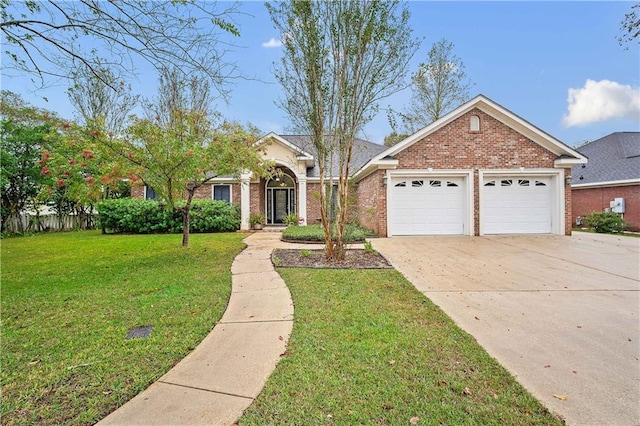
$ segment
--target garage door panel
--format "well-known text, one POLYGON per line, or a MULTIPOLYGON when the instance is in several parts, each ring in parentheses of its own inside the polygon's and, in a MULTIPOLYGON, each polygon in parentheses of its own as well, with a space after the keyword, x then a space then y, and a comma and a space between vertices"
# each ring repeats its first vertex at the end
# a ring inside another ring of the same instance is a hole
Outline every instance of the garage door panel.
POLYGON ((407 178, 396 178, 392 180, 390 203, 388 207, 390 211, 390 234, 395 235, 437 235, 460 234, 464 233, 464 215, 465 191, 463 178, 425 178, 409 177, 407 178))
POLYGON ((481 207, 481 215, 484 234, 535 233, 550 233, 552 228, 552 210, 550 177, 504 177, 502 178, 485 178, 483 185, 483 195, 480 201, 481 207))

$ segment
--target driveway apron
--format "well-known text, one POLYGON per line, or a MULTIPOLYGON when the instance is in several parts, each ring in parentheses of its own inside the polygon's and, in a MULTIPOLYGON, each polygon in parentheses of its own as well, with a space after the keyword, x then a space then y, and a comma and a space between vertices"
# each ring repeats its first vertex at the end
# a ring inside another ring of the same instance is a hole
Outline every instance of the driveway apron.
POLYGON ((536 397, 572 425, 640 425, 640 238, 577 233, 570 237, 546 235, 534 236, 450 237, 398 237, 372 240, 375 248, 381 253, 422 292, 471 335, 536 397))

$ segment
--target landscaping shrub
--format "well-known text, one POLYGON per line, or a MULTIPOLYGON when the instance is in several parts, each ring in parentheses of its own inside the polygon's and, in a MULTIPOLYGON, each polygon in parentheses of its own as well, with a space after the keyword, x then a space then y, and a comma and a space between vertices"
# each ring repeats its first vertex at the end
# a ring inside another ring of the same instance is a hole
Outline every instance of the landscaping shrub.
POLYGON ((618 233, 624 231, 627 226, 626 222, 616 213, 612 212, 593 212, 585 217, 587 226, 592 228, 599 233, 618 233))
MULTIPOLYGON (((98 204, 99 220, 101 227, 111 232, 140 234, 155 233, 181 233, 183 229, 182 212, 178 209, 167 211, 154 200, 144 200, 128 198, 122 199, 104 200, 98 204)), ((202 200, 194 200, 191 207, 190 218, 190 232, 196 233, 215 232, 230 232, 239 229, 241 220, 238 208, 224 201, 202 200)))
MULTIPOLYGON (((304 241, 311 241, 324 242, 324 232, 321 225, 310 225, 306 226, 291 226, 283 231, 283 239, 287 240, 304 241)), ((345 229, 345 241, 349 243, 358 242, 363 242, 366 238, 374 235, 370 230, 356 225, 347 225, 345 229)))

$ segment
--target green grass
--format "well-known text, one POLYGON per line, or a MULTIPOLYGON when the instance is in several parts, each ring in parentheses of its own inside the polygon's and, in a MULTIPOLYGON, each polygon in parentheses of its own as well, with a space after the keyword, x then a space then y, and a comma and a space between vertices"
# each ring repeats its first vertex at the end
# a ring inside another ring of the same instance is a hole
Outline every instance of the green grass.
POLYGON ((366 271, 278 269, 291 290, 295 306, 294 330, 286 353, 261 394, 240 420, 239 425, 379 425, 408 425, 412 417, 419 417, 419 424, 438 425, 501 425, 505 424, 532 425, 561 424, 504 369, 479 346, 473 338, 459 328, 438 308, 416 290, 396 271, 366 271))
MULTIPOLYGON (((622 231, 624 232, 616 233, 609 233, 608 235, 622 236, 636 238, 640 238, 640 232, 636 232, 622 231)), ((575 227, 571 229, 573 232, 594 233, 598 233, 592 228, 584 228, 582 227, 580 228, 575 227)))
POLYGON ((189 249, 180 248, 180 235, 151 235, 103 236, 96 232, 48 234, 2 240, 1 302, 2 312, 2 424, 69 424, 74 425, 93 424, 137 394, 167 371, 195 347, 208 333, 226 309, 231 287, 230 265, 234 257, 243 247, 242 234, 193 234, 189 249), (150 338, 126 340, 125 335, 131 327, 153 325, 150 338))
MULTIPOLYGON (((324 232, 321 225, 309 225, 307 226, 288 226, 283 232, 282 238, 286 240, 319 242, 324 242, 324 232)), ((368 229, 353 225, 347 225, 345 229, 345 240, 348 242, 363 242, 368 237, 374 236, 374 234, 368 229)))

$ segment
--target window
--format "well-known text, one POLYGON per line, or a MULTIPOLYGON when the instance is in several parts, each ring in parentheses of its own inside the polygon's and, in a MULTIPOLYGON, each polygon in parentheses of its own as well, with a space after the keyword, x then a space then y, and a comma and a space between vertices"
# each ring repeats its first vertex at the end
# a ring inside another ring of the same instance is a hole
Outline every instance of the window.
POLYGON ((406 187, 406 181, 402 181, 404 182, 400 182, 394 185, 396 187, 406 187))
POLYGON ((496 186, 495 181, 496 180, 491 180, 493 181, 489 181, 484 184, 485 187, 494 187, 496 186))
POLYGON ((547 186, 546 183, 539 181, 536 180, 535 182, 535 186, 547 186))
POLYGON ((413 181, 412 182, 412 187, 422 187, 424 183, 424 181, 420 180, 415 180, 413 181))
POLYGON ((227 184, 221 185, 213 185, 213 200, 218 200, 225 201, 231 204, 231 185, 227 184))
POLYGON ((472 115, 470 118, 470 131, 473 132, 479 132, 480 130, 480 120, 479 116, 475 115, 472 115))
POLYGON ((430 180, 429 183, 431 187, 441 187, 442 185, 442 184, 440 180, 430 180))
POLYGON ((518 181, 518 185, 521 186, 530 186, 530 181, 526 179, 519 179, 518 181))
POLYGON ((454 182, 448 181, 447 182, 447 187, 458 187, 458 184, 454 182))
POLYGON ((158 196, 156 192, 152 187, 146 186, 145 187, 145 200, 153 200, 158 199, 158 196))
POLYGON ((511 186, 513 182, 513 181, 509 179, 510 180, 501 180, 501 186, 511 186))

